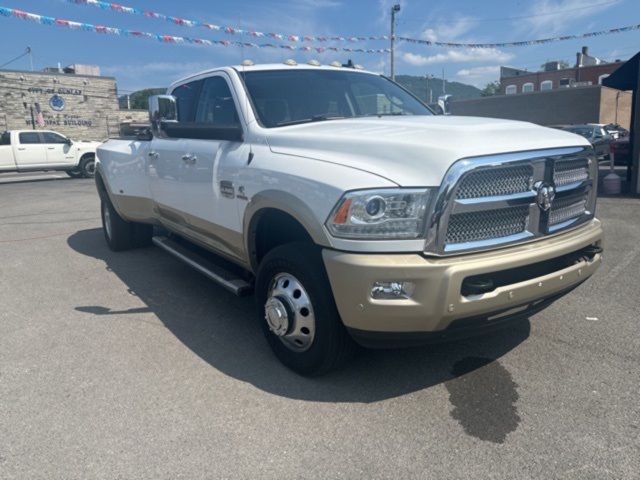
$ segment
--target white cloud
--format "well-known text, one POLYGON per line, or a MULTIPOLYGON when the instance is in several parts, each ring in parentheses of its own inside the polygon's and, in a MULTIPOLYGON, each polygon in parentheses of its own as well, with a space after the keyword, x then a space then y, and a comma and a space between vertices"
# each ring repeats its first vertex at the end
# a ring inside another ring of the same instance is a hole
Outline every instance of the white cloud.
POLYGON ((422 66, 440 63, 483 62, 492 62, 505 63, 514 58, 513 54, 494 48, 486 49, 451 49, 434 55, 426 56, 407 52, 402 54, 401 58, 407 63, 414 66, 422 66))
POLYGON ((455 75, 461 82, 471 84, 479 87, 483 87, 488 83, 499 79, 500 66, 481 66, 479 67, 473 67, 459 70, 455 75))
POLYGON ((434 28, 428 28, 423 31, 420 36, 423 39, 431 41, 452 41, 467 33, 475 27, 477 23, 475 19, 471 17, 463 16, 464 17, 459 17, 447 23, 447 22, 440 20, 435 22, 438 26, 434 28))
POLYGON ((536 0, 524 14, 522 19, 514 20, 515 24, 519 26, 521 31, 526 31, 532 33, 537 33, 554 34, 567 32, 568 25, 577 21, 600 14, 604 11, 616 6, 622 0, 616 0, 597 2, 590 0, 536 0))

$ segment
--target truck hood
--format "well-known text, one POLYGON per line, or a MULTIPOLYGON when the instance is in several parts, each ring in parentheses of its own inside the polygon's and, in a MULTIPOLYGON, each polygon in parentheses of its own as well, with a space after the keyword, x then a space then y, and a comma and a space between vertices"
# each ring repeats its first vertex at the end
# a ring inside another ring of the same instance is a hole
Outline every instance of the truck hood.
POLYGON ((385 178, 402 186, 438 186, 451 165, 461 158, 522 151, 581 146, 590 146, 589 142, 578 135, 525 122, 475 117, 449 116, 399 116, 393 116, 346 119, 318 122, 273 129, 268 132, 267 139, 272 152, 305 157, 343 165, 372 173, 385 178))

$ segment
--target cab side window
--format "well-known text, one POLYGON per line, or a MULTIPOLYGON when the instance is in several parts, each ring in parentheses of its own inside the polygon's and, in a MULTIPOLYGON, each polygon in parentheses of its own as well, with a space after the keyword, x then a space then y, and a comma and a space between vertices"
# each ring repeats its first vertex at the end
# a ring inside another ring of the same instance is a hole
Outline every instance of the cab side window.
POLYGON ((218 126, 238 126, 240 123, 234 100, 229 87, 225 79, 220 76, 208 77, 204 82, 197 106, 195 121, 201 124, 208 124, 218 126))
POLYGON ((195 121, 195 114, 197 106, 197 100, 201 90, 203 81, 199 80, 197 81, 191 82, 178 86, 173 90, 172 95, 177 98, 178 116, 178 121, 181 123, 191 123, 195 121))
POLYGON ((41 142, 40 135, 36 132, 24 132, 19 134, 19 142, 22 144, 40 144, 41 142))
POLYGON ((53 132, 43 132, 44 143, 51 144, 65 144, 67 141, 67 139, 61 135, 58 134, 53 132))
POLYGON ((3 132, 1 136, 0 134, 0 146, 5 145, 11 145, 11 141, 10 132, 6 131, 8 132, 3 132))

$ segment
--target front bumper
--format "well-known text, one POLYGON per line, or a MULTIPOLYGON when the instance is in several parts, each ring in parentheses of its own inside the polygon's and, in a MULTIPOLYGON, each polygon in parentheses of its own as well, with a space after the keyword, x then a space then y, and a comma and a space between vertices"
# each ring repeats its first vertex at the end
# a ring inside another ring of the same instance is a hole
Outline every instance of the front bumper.
POLYGON ((595 253, 590 259, 583 259, 554 271, 511 283, 507 282, 486 293, 462 295, 462 283, 470 277, 530 267, 550 260, 566 256, 590 246, 601 246, 603 234, 601 223, 595 219, 588 224, 570 232, 530 243, 488 252, 445 258, 430 258, 417 254, 354 254, 325 249, 323 257, 337 307, 343 321, 356 340, 363 344, 380 346, 386 344, 411 343, 432 337, 441 337, 463 325, 468 330, 494 325, 512 317, 531 315, 580 284, 595 272, 602 260, 601 253, 595 253), (373 284, 380 281, 409 281, 415 284, 414 294, 408 299, 380 300, 372 298, 370 294, 373 284))

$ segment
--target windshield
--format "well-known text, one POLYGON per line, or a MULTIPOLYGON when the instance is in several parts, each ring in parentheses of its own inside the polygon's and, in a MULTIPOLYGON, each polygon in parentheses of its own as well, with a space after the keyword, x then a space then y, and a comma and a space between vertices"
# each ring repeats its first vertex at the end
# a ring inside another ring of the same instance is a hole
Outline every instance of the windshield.
POLYGON ((412 95, 391 81, 377 75, 345 71, 309 70, 290 70, 255 71, 243 73, 247 89, 261 123, 267 128, 332 119, 390 115, 434 115, 429 109, 412 95))
POLYGON ((593 132, 593 128, 591 127, 571 127, 566 129, 571 132, 582 136, 586 138, 590 138, 592 136, 593 132))

